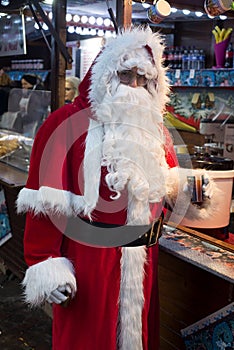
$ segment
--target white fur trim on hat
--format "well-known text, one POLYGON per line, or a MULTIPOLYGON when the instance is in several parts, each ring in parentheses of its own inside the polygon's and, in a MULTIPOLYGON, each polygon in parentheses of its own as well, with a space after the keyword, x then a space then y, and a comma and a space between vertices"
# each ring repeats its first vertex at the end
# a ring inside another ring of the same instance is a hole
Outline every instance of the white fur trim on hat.
POLYGON ((37 306, 43 303, 51 293, 54 290, 59 286, 62 286, 68 284, 70 285, 73 295, 75 294, 77 289, 73 266, 71 262, 66 258, 63 257, 59 258, 50 258, 37 264, 33 265, 27 269, 22 285, 25 289, 24 290, 25 301, 33 306, 37 306))
POLYGON ((160 111, 165 110, 165 105, 168 100, 169 87, 168 80, 166 76, 166 68, 162 65, 164 45, 163 42, 163 37, 157 33, 153 33, 149 26, 148 28, 136 27, 138 28, 128 29, 119 34, 116 38, 109 39, 97 59, 92 69, 91 87, 90 89, 89 98, 94 112, 99 104, 102 102, 105 95, 107 93, 111 94, 113 77, 116 77, 116 71, 130 69, 135 66, 137 66, 140 73, 145 75, 150 80, 154 80, 156 84, 156 88, 155 95, 158 99, 157 103, 160 107, 160 111))

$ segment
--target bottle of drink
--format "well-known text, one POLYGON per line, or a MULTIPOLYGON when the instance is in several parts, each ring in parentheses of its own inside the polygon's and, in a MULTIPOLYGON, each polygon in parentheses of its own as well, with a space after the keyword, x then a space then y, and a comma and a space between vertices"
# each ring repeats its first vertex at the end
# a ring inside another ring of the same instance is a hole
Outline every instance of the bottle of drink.
POLYGON ((228 47, 226 51, 225 58, 225 68, 233 68, 233 47, 232 43, 229 43, 228 47))
POLYGON ((171 47, 168 52, 168 64, 169 68, 173 69, 174 65, 174 49, 175 48, 171 47))
POLYGON ((168 65, 168 49, 167 46, 164 50, 163 54, 164 66, 167 67, 168 65))
POLYGON ((174 60, 173 69, 178 69, 178 65, 179 51, 178 47, 176 47, 174 51, 174 60))
POLYGON ((180 47, 178 51, 178 69, 182 69, 182 55, 183 51, 181 47, 180 47))
POLYGON ((198 69, 201 70, 199 69, 204 69, 205 67, 205 54, 203 49, 200 49, 199 54, 199 65, 198 69))
POLYGON ((183 50, 182 59, 182 69, 184 70, 188 69, 188 53, 187 49, 185 49, 183 50))
POLYGON ((190 48, 188 54, 188 67, 189 71, 191 69, 193 69, 193 49, 190 48))
POLYGON ((194 49, 192 55, 192 69, 193 69, 197 70, 199 67, 199 51, 196 49, 194 49))

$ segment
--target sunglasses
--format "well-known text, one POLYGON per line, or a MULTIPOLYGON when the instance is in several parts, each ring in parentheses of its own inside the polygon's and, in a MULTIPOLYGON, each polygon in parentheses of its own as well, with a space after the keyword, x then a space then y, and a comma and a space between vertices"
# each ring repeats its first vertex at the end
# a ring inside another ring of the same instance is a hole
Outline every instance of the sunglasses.
POLYGON ((118 78, 119 76, 120 83, 125 84, 123 85, 128 85, 132 83, 132 82, 136 80, 137 84, 137 86, 141 86, 142 87, 146 85, 147 83, 147 79, 144 75, 136 74, 138 73, 131 70, 125 70, 117 72, 118 78))

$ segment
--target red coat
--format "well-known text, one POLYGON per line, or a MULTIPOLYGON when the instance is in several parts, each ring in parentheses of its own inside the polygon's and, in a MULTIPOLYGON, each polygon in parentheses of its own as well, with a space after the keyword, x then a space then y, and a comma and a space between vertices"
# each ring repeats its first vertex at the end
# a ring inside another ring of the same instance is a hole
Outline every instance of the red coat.
MULTIPOLYGON (((77 294, 66 309, 56 304, 53 308, 53 350, 116 350, 119 288, 120 284, 120 262, 122 248, 97 248, 78 243, 64 236, 47 216, 38 215, 28 212, 27 216, 24 240, 25 258, 29 266, 42 262, 49 258, 66 257, 73 263, 77 282, 77 294)), ((39 131, 35 139, 31 159, 29 176, 26 188, 37 191, 40 186, 54 187, 77 194, 82 194, 82 182, 77 184, 77 175, 83 160, 84 152, 84 142, 86 135, 82 130, 87 130, 89 112, 82 110, 89 105, 86 98, 87 80, 86 78, 80 86, 80 95, 73 104, 66 105, 50 115, 39 131), (65 142, 56 142, 56 150, 50 145, 51 157, 42 165, 42 156, 45 146, 55 129, 65 121, 68 130, 67 135, 75 140, 71 148, 66 149, 65 142), (84 112, 74 117, 70 117, 81 110, 84 112), (79 132, 81 136, 77 139, 79 132), (66 153, 65 159, 62 157, 66 153)), ((145 264, 144 292, 145 300, 142 317, 142 341, 144 350, 154 350, 159 349, 159 311, 157 278, 158 256, 158 244, 147 250, 147 264, 145 264)), ((95 209, 94 216, 95 220, 99 222, 125 224, 126 220, 126 209, 120 210, 106 215, 95 209)), ((170 167, 176 166, 177 162, 169 133, 165 130, 167 136, 166 149, 167 161, 170 167)), ((107 170, 102 168, 102 173, 100 189, 100 195, 110 202, 110 193, 103 178, 107 170)))

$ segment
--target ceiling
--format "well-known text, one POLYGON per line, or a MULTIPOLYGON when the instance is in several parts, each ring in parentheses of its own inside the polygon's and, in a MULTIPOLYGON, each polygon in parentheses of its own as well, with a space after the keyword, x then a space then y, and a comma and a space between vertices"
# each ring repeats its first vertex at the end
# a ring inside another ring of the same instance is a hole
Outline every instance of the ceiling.
MULTIPOLYGON (((111 7, 115 14, 116 4, 116 0, 111 0, 107 1, 101 0, 67 0, 67 11, 82 13, 89 15, 93 15, 108 16, 107 6, 111 7)), ((178 10, 187 9, 194 12, 197 11, 201 11, 205 13, 204 6, 204 0, 167 0, 171 6, 177 8, 178 10)), ((132 6, 132 18, 147 18, 147 11, 142 5, 142 1, 146 4, 152 5, 154 1, 152 0, 147 1, 135 0, 132 6)), ((172 13, 166 20, 173 21, 179 19, 189 20, 189 17, 185 16, 182 11, 178 11, 174 14, 172 13)), ((226 13, 234 18, 234 11, 230 11, 226 13)), ((204 14, 203 19, 209 19, 204 14)), ((46 0, 42 1, 42 3, 46 3, 46 0)))
MULTIPOLYGON (((67 0, 67 12, 74 14, 85 14, 89 16, 92 15, 96 16, 109 17, 108 11, 108 7, 111 7, 115 15, 116 9, 116 0, 110 0, 106 1, 102 0, 67 0)), ((179 11, 176 13, 172 13, 163 22, 167 21, 186 20, 190 20, 194 17, 194 13, 187 16, 184 15, 181 10, 186 9, 193 11, 201 11, 205 13, 204 8, 204 0, 166 0, 170 3, 171 7, 176 7, 179 11)), ((142 1, 149 5, 153 3, 153 0, 146 1, 134 0, 132 7, 132 18, 134 19, 138 18, 147 20, 147 10, 142 5, 142 1)), ((27 5, 30 2, 37 1, 39 0, 13 0, 5 1, 5 3, 9 2, 9 4, 4 6, 2 4, 5 0, 0 0, 0 12, 5 11, 10 11, 14 10, 19 9, 27 5)), ((43 0, 39 1, 44 9, 47 11, 51 11, 51 5, 48 4, 49 0, 43 0)), ((229 16, 234 17, 234 11, 230 11, 225 13, 229 16)), ((199 19, 209 19, 205 14, 199 19)), ((58 4, 63 2, 58 2, 58 4)))

